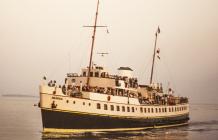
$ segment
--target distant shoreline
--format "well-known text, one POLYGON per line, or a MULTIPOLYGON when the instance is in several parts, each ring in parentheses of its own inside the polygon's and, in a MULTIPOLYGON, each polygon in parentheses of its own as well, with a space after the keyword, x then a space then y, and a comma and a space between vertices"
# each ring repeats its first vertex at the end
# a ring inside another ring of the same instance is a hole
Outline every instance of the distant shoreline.
POLYGON ((0 96, 5 97, 21 97, 34 98, 39 98, 39 96, 30 95, 26 95, 12 94, 3 94, 0 96))

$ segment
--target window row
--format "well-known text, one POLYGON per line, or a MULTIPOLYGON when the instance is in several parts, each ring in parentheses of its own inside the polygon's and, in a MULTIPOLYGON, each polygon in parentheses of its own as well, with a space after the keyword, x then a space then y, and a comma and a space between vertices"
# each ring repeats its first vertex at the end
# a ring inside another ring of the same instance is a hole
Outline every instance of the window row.
MULTIPOLYGON (((115 111, 116 110, 117 111, 128 112, 132 111, 130 112, 135 112, 136 109, 137 111, 137 108, 131 107, 120 106, 116 105, 118 106, 110 105, 110 109, 111 111, 115 111)), ((108 105, 106 104, 103 105, 104 110, 109 110, 108 107, 108 105)), ((101 104, 99 103, 97 103, 97 109, 101 109, 101 104)))
MULTIPOLYGON (((138 109, 134 107, 128 107, 116 105, 115 107, 115 105, 111 105, 103 104, 103 109, 105 110, 109 110, 109 106, 111 111, 115 111, 116 109, 116 111, 129 112, 136 112, 134 111, 138 109)), ((167 108, 166 107, 164 108, 146 108, 140 107, 140 112, 143 113, 154 113, 154 112, 156 113, 167 112, 167 108)), ((170 112, 173 112, 187 110, 187 107, 183 106, 185 107, 172 107, 168 108, 169 113, 170 112)), ((97 103, 97 109, 101 109, 101 104, 99 103, 97 103)))

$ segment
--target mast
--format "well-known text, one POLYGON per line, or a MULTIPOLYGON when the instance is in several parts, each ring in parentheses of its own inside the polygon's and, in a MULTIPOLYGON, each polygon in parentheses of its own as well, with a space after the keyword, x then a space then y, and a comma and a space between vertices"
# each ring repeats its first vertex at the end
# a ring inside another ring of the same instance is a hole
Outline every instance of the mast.
POLYGON ((91 65, 92 61, 93 51, 95 40, 96 29, 97 25, 96 27, 97 23, 98 11, 99 4, 99 0, 98 0, 97 4, 97 8, 95 18, 94 26, 92 26, 93 28, 92 43, 91 48, 91 52, 89 62, 88 72, 87 85, 89 88, 90 76, 91 65))
POLYGON ((155 42, 154 49, 153 58, 151 71, 150 82, 150 86, 152 83, 153 77, 154 65, 156 53, 156 51, 157 39, 159 32, 160 34, 160 29, 158 25, 158 28, 155 34, 155 42))
POLYGON ((87 81, 87 85, 89 88, 90 80, 90 74, 92 62, 93 52, 95 40, 96 30, 97 27, 108 27, 106 26, 97 26, 98 12, 99 4, 99 0, 97 2, 97 6, 95 18, 94 26, 83 26, 86 27, 92 27, 93 29, 92 42, 91 47, 91 51, 89 60, 88 73, 87 81))

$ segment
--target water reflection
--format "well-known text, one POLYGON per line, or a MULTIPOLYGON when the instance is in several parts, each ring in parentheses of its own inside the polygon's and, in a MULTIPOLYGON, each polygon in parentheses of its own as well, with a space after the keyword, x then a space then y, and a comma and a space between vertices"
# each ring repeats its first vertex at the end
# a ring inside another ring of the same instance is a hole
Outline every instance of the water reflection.
POLYGON ((60 133, 42 133, 42 138, 43 140, 54 139, 67 139, 84 140, 86 139, 91 140, 95 140, 99 139, 104 140, 112 140, 110 139, 117 140, 139 140, 150 139, 154 140, 158 139, 173 140, 178 140, 182 139, 183 140, 188 139, 188 131, 184 131, 189 127, 187 126, 183 126, 185 127, 180 127, 161 129, 153 129, 141 131, 130 131, 110 132, 102 132, 82 133, 64 133, 66 134, 60 133))

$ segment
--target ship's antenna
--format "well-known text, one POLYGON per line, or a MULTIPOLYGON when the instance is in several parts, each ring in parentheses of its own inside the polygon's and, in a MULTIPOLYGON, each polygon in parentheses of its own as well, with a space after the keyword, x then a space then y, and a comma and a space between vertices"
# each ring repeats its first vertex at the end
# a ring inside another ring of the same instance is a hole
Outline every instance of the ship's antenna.
POLYGON ((93 29, 92 41, 91 50, 89 62, 88 73, 87 81, 87 85, 89 88, 90 78, 91 64, 92 63, 93 51, 95 41, 96 29, 98 27, 108 27, 106 26, 97 26, 98 11, 99 5, 99 0, 98 0, 97 4, 97 8, 95 18, 94 26, 83 26, 86 27, 92 27, 93 29))
POLYGON ((160 29, 158 25, 158 28, 155 34, 155 42, 154 49, 153 58, 151 71, 150 82, 150 86, 152 83, 153 77, 154 65, 156 53, 156 51, 157 39, 159 32, 160 34, 160 29))

